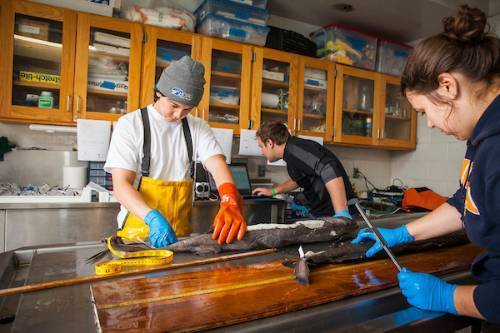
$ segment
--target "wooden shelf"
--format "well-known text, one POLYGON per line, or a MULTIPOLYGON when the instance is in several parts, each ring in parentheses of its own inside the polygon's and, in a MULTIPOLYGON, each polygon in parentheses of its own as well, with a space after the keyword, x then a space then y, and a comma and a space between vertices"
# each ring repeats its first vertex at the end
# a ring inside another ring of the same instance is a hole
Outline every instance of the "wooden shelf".
POLYGON ((36 59, 48 61, 55 63, 60 63, 62 56, 62 44, 45 41, 34 38, 27 37, 18 35, 14 35, 14 56, 19 56, 32 59, 36 59))
POLYGON ((130 60, 129 56, 120 55, 116 54, 108 53, 106 52, 89 49, 89 56, 96 57, 105 57, 110 58, 115 61, 124 62, 128 63, 130 60))
POLYGON ((303 114, 303 118, 316 119, 326 120, 326 115, 321 114, 307 113, 304 112, 303 114))
POLYGON ((367 111, 355 109, 344 109, 343 112, 350 113, 360 114, 370 116, 372 115, 372 113, 367 111))
POLYGON ((114 96, 123 97, 127 97, 128 93, 126 92, 119 92, 115 91, 98 89, 92 88, 88 88, 87 92, 90 93, 103 95, 114 96))
POLYGON ((284 116, 288 116, 288 111, 286 110, 277 109, 269 108, 261 108, 261 111, 264 113, 275 114, 284 116))
POLYGON ((212 71, 211 74, 213 76, 227 78, 229 78, 237 80, 241 80, 241 75, 234 73, 227 72, 221 71, 212 71))
POLYGON ((316 87, 312 86, 304 85, 304 89, 307 90, 315 92, 319 92, 326 93, 327 91, 327 89, 325 88, 316 87))
POLYGON ((384 115, 385 118, 388 119, 402 121, 410 121, 411 119, 412 118, 406 117, 395 116, 389 115, 384 115))
POLYGON ((60 89, 60 85, 56 84, 52 84, 40 82, 36 82, 22 81, 16 80, 15 82, 14 80, 14 85, 19 86, 36 88, 45 89, 55 90, 59 90, 60 89))
POLYGON ((263 79, 262 82, 263 85, 271 86, 280 88, 284 88, 288 89, 289 87, 289 83, 287 82, 280 81, 267 79, 263 79))
POLYGON ((226 109, 227 110, 234 110, 236 111, 240 109, 240 105, 234 104, 229 104, 218 102, 210 102, 210 107, 226 109))

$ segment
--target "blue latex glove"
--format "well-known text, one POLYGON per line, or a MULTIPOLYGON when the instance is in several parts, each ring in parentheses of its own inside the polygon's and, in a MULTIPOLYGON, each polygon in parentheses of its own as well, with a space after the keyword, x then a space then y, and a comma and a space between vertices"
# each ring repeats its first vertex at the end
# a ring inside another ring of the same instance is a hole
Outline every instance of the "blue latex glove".
MULTIPOLYGON (((390 248, 399 245, 409 243, 414 241, 414 237, 410 235, 405 225, 394 229, 377 228, 379 232, 380 232, 390 248)), ((359 232, 357 236, 351 243, 357 244, 363 241, 369 239, 377 242, 365 253, 366 257, 371 257, 373 256, 382 249, 382 245, 377 239, 375 235, 368 229, 364 228, 359 232)))
POLYGON ((144 221, 149 227, 149 239, 152 246, 156 248, 164 247, 170 244, 177 242, 176 234, 169 223, 163 215, 157 210, 151 210, 144 219, 144 221))
POLYGON ((457 286, 447 283, 440 279, 430 274, 412 272, 405 268, 398 274, 399 285, 408 302, 413 306, 426 310, 451 313, 456 315, 457 313, 454 302, 454 292, 457 286))
POLYGON ((290 208, 296 212, 298 216, 309 217, 311 216, 311 214, 308 208, 302 205, 298 204, 293 201, 292 200, 290 208))
POLYGON ((336 217, 344 217, 349 219, 352 220, 352 216, 350 214, 348 209, 347 209, 337 212, 336 213, 333 217, 335 218, 336 217))

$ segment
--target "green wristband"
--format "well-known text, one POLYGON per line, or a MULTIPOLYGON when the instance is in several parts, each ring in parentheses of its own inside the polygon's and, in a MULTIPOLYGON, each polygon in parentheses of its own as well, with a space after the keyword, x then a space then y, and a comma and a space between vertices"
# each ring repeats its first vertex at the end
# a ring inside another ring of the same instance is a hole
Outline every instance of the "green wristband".
POLYGON ((276 189, 273 187, 272 190, 272 195, 273 197, 277 195, 276 189))

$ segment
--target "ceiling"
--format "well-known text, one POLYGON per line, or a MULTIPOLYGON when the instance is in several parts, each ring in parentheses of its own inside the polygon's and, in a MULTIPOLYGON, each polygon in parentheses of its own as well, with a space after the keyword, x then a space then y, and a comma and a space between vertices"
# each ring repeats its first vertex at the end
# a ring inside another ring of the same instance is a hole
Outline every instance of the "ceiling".
POLYGON ((269 0, 268 7, 271 14, 317 26, 322 26, 332 23, 338 23, 347 24, 356 28, 395 40, 407 43, 439 32, 442 28, 441 21, 443 17, 455 15, 458 5, 465 3, 481 9, 489 16, 498 15, 500 0, 309 0, 305 1, 297 0, 269 0), (347 13, 336 10, 333 6, 340 3, 351 4, 356 10, 347 13))

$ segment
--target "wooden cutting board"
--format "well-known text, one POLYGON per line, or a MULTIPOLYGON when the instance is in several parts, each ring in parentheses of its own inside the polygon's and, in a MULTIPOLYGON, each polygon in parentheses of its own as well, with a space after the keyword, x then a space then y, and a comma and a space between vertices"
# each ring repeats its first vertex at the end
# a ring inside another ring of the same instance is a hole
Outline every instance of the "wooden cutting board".
MULTIPOLYGON (((261 318, 268 317, 395 286, 397 282, 397 271, 392 262, 386 259, 350 264, 331 264, 312 270, 309 287, 301 286, 295 282, 292 269, 283 266, 281 262, 275 261, 262 264, 240 265, 233 263, 220 264, 210 270, 153 277, 147 277, 95 283, 91 287, 100 326, 103 332, 188 332, 225 326, 261 318)), ((468 269, 474 257, 484 250, 469 244, 463 246, 407 255, 399 257, 401 264, 413 271, 441 274, 468 269)))

